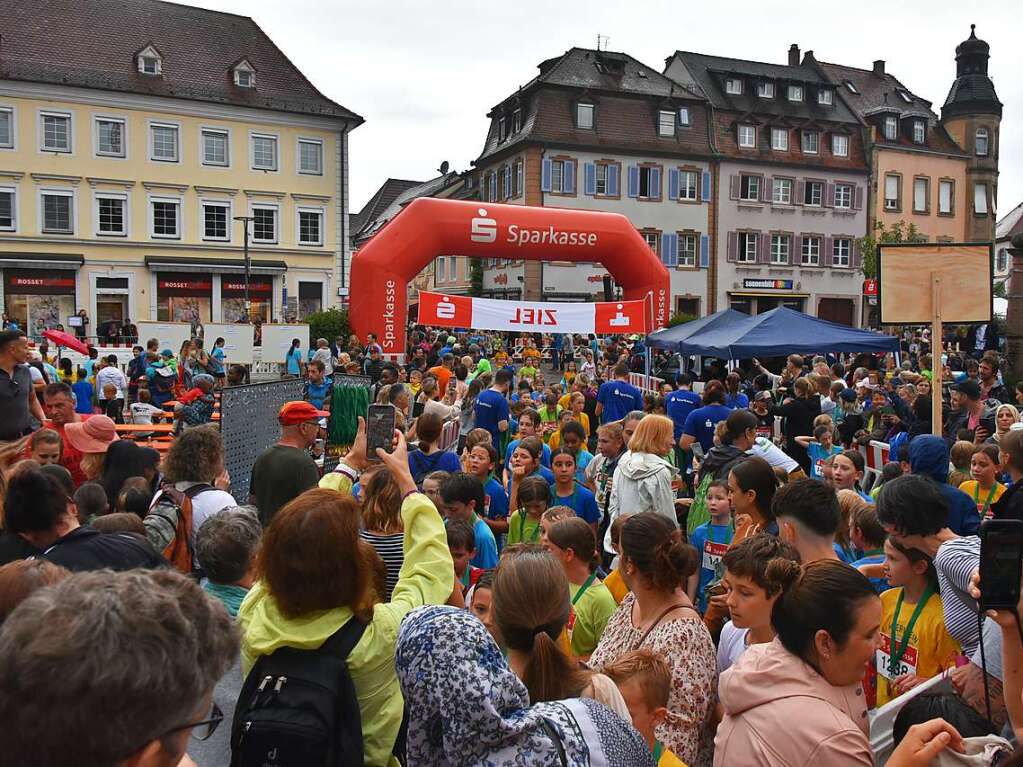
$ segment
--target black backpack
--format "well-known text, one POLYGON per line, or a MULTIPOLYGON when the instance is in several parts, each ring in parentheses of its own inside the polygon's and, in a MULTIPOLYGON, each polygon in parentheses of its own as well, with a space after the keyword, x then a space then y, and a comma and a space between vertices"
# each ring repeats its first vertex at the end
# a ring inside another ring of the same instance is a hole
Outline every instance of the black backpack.
POLYGON ((363 741, 359 703, 347 665, 347 657, 362 637, 366 625, 353 617, 315 651, 285 647, 260 658, 246 677, 236 708, 231 735, 232 767, 340 767, 364 764, 363 741))

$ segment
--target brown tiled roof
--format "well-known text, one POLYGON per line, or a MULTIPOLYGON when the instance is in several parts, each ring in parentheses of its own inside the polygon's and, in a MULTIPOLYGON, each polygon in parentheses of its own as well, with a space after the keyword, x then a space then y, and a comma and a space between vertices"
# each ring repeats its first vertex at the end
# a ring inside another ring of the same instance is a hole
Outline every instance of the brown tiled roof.
MULTIPOLYGON (((928 122, 927 139, 922 148, 958 155, 964 153, 947 132, 932 109, 930 102, 914 94, 890 73, 876 74, 869 70, 829 63, 820 62, 819 66, 825 75, 836 85, 840 98, 845 101, 856 114, 870 124, 878 124, 877 119, 871 116, 878 109, 889 109, 900 115, 925 116, 928 122), (853 94, 844 83, 851 82, 858 92, 853 94), (908 102, 901 94, 909 98, 908 102)), ((875 138, 878 145, 888 145, 920 150, 921 145, 914 143, 906 132, 901 132, 897 141, 887 141, 879 129, 875 138)))
POLYGON ((322 95, 251 18, 155 0, 0 0, 0 78, 176 98, 347 119, 359 124, 363 118, 322 95), (163 75, 155 76, 139 74, 135 55, 149 44, 158 49, 163 57, 163 75), (244 57, 258 71, 255 89, 234 86, 231 66, 244 57))
POLYGON ((352 214, 350 218, 350 227, 353 237, 358 237, 362 229, 375 220, 402 194, 408 190, 423 184, 425 182, 419 181, 388 178, 367 202, 358 213, 352 214))

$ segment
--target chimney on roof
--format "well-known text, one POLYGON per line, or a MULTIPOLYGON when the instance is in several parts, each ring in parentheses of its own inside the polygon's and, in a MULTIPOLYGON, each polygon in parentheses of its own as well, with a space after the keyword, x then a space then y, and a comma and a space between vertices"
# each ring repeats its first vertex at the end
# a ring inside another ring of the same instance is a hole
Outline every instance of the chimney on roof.
POLYGON ((815 61, 814 55, 812 50, 807 50, 803 55, 802 64, 805 66, 810 65, 814 65, 815 61))
POLYGON ((885 74, 885 60, 875 60, 873 63, 873 74, 882 78, 885 74))
POLYGON ((788 55, 788 65, 794 67, 800 65, 800 50, 798 44, 793 43, 790 47, 788 55))

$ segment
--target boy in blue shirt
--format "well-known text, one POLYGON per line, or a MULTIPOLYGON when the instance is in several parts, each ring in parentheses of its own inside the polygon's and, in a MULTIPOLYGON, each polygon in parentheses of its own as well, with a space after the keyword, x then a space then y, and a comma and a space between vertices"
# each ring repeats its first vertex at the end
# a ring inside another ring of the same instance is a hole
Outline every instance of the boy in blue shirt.
POLYGON ((71 387, 76 399, 75 412, 82 414, 93 414, 93 397, 94 389, 91 383, 87 379, 87 373, 83 368, 79 367, 76 374, 77 381, 71 387))
POLYGON ((865 504, 854 512, 849 522, 851 542, 857 551, 861 553, 861 557, 850 564, 861 571, 871 582, 878 594, 889 589, 890 585, 884 575, 883 567, 885 560, 884 545, 887 535, 877 518, 876 507, 872 504, 865 504))
POLYGON ((700 569, 690 580, 688 591, 691 599, 702 614, 706 610, 708 598, 707 587, 714 583, 720 582, 723 571, 721 560, 728 548, 734 535, 734 528, 731 521, 731 507, 727 482, 723 480, 716 480, 707 487, 706 501, 711 517, 710 521, 694 529, 689 541, 696 549, 701 561, 700 569))
POLYGON ((306 367, 307 379, 304 389, 304 399, 312 404, 318 410, 329 410, 331 389, 332 384, 330 379, 325 376, 325 366, 321 359, 311 360, 306 367))
POLYGON ((498 560, 496 540, 488 525, 479 515, 484 512, 486 503, 483 483, 475 476, 462 472, 456 472, 443 482, 440 489, 446 519, 451 520, 460 519, 472 525, 475 539, 475 553, 470 561, 471 566, 485 569, 496 567, 498 560))
POLYGON ((811 478, 823 481, 825 478, 823 472, 824 463, 831 456, 843 452, 842 448, 834 443, 834 434, 831 426, 821 425, 814 429, 813 439, 807 436, 796 436, 796 442, 806 448, 811 463, 811 478))

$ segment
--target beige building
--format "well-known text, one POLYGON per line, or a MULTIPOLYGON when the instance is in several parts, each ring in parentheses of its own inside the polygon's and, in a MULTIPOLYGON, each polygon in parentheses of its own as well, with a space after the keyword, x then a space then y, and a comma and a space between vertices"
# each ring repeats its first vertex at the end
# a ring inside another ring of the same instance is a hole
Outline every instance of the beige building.
POLYGON ((250 18, 148 0, 126 4, 106 0, 72 3, 42 0, 31 4, 7 4, 0 57, 0 262, 3 308, 31 334, 68 321, 81 308, 89 315, 89 336, 109 323, 126 320, 235 321, 245 316, 245 227, 251 264, 248 286, 252 317, 267 320, 300 317, 335 304, 346 289, 349 260, 347 225, 348 134, 363 118, 322 96, 250 18))

